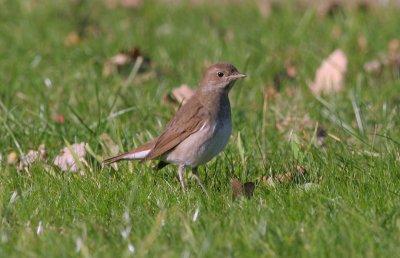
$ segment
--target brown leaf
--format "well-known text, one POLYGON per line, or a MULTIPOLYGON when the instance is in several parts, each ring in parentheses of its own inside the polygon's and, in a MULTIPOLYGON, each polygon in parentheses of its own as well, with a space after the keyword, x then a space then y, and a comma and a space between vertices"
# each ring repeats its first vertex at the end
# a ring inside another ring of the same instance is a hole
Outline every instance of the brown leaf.
POLYGON ((103 66, 103 72, 102 70, 103 77, 107 77, 116 72, 129 74, 138 59, 141 58, 141 64, 138 73, 142 73, 148 70, 151 64, 150 58, 142 54, 140 50, 136 47, 130 49, 121 51, 121 52, 113 56, 106 61, 103 66))
POLYGON ((243 185, 242 186, 241 181, 235 178, 231 180, 232 194, 233 201, 234 200, 239 199, 245 195, 248 199, 252 198, 254 193, 255 185, 253 182, 247 182, 243 185))
POLYGON ((174 106, 179 106, 185 104, 188 99, 190 99, 191 96, 193 96, 194 92, 188 85, 184 84, 177 88, 174 88, 171 93, 166 96, 165 101, 170 104, 174 106))
MULTIPOLYGON (((75 160, 74 156, 70 151, 69 147, 64 147, 61 151, 61 152, 55 159, 53 163, 54 165, 58 166, 61 170, 65 172, 69 171, 74 173, 79 171, 80 170, 79 166, 75 160)), ((82 143, 70 145, 72 146, 71 147, 79 161, 81 162, 90 169, 88 163, 85 158, 86 158, 86 144, 88 143, 80 142, 82 143)), ((82 176, 85 173, 82 171, 79 172, 82 176)))
POLYGON ((24 170, 28 173, 26 174, 30 174, 30 170, 29 170, 32 165, 33 164, 38 161, 45 162, 46 160, 46 152, 45 145, 43 144, 41 144, 38 150, 30 150, 23 158, 23 160, 21 160, 17 168, 18 171, 24 170))
POLYGON ((7 156, 7 164, 12 165, 16 164, 18 160, 18 156, 17 152, 14 151, 10 152, 7 156))
POLYGON ((387 70, 392 71, 396 73, 400 71, 400 55, 398 54, 389 54, 385 56, 384 56, 379 59, 377 59, 370 61, 365 64, 364 65, 364 70, 369 73, 377 75, 381 74, 384 70, 387 70))
POLYGON ((77 32, 73 31, 66 36, 64 40, 64 44, 66 47, 70 47, 80 43, 81 42, 81 38, 77 32))
POLYGON ((252 182, 247 182, 243 185, 246 197, 249 199, 253 197, 253 195, 255 188, 255 184, 252 182))
POLYGON ((384 64, 379 60, 375 59, 375 60, 370 61, 364 64, 364 70, 368 73, 375 74, 379 74, 383 70, 384 64))
POLYGON ((261 177, 261 182, 262 182, 268 185, 274 185, 277 183, 287 183, 293 181, 293 179, 297 176, 304 176, 306 173, 307 172, 304 166, 300 165, 297 165, 294 169, 294 171, 290 171, 285 173, 286 174, 281 174, 273 176, 265 176, 261 177))
POLYGON ((326 59, 325 59, 321 65, 317 70, 314 82, 309 86, 314 95, 320 95, 321 93, 328 94, 338 92, 343 89, 344 81, 344 77, 347 71, 347 57, 341 49, 337 49, 326 59))
POLYGON ((243 196, 243 187, 241 183, 237 178, 231 180, 232 193, 232 197, 234 201, 242 196, 243 196))

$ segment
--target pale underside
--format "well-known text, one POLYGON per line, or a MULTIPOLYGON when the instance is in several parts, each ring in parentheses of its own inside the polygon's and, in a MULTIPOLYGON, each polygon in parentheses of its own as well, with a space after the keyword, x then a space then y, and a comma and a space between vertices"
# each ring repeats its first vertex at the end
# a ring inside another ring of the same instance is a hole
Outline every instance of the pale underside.
POLYGON ((224 149, 228 142, 231 134, 232 127, 230 118, 228 118, 218 122, 213 126, 207 125, 203 125, 199 130, 188 137, 178 145, 171 151, 161 156, 161 160, 169 163, 178 164, 182 164, 188 167, 196 167, 208 162, 224 149))

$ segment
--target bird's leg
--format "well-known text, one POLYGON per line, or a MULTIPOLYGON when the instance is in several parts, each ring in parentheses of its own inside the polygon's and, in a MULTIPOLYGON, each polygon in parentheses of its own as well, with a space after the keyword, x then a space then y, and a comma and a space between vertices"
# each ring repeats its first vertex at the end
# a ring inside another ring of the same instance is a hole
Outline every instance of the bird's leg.
POLYGON ((208 196, 208 194, 204 186, 197 173, 198 171, 197 172, 197 167, 193 167, 192 170, 193 177, 195 178, 199 185, 207 196, 208 196))
POLYGON ((186 191, 186 185, 185 180, 183 176, 184 176, 185 165, 184 164, 180 164, 178 167, 178 171, 179 179, 181 183, 183 191, 186 191))

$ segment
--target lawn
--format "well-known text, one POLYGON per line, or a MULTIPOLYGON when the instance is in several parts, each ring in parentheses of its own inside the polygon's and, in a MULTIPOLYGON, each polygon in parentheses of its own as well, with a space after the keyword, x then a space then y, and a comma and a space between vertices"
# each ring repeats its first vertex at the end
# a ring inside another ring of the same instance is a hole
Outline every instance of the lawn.
POLYGON ((363 68, 371 60, 383 60, 400 53, 399 40, 400 9, 386 6, 336 8, 326 14, 315 8, 289 2, 273 4, 269 14, 262 14, 257 5, 248 3, 192 4, 175 1, 148 1, 137 7, 109 6, 100 1, 49 1, 0 1, 0 220, 0 257, 351 257, 396 257, 400 252, 400 74, 399 64, 391 61, 385 63, 381 71, 370 73, 363 68), (249 76, 236 84, 231 93, 233 132, 226 150, 198 171, 210 196, 205 195, 187 170, 188 192, 182 193, 175 166, 169 166, 159 171, 154 170, 155 163, 122 162, 117 171, 110 167, 101 168, 100 161, 111 156, 112 148, 126 151, 157 136, 178 108, 167 100, 171 90, 185 83, 195 89, 206 66, 218 61, 230 62, 249 76), (313 95, 309 88, 319 65, 336 49, 342 49, 348 60, 348 67, 342 90, 333 94, 313 95), (88 167, 82 167, 84 174, 64 172, 52 164, 62 148, 81 142, 86 142, 89 150, 87 155, 88 167), (121 68, 108 71, 106 65, 114 55, 134 48, 139 49, 146 60, 139 70, 137 60, 121 68), (46 162, 34 162, 27 171, 19 171, 17 158, 42 144, 46 147, 46 162), (253 198, 232 198, 231 182, 233 178, 256 184, 253 198), (298 166, 305 167, 305 173, 280 182, 279 176, 289 172, 294 175, 298 166))

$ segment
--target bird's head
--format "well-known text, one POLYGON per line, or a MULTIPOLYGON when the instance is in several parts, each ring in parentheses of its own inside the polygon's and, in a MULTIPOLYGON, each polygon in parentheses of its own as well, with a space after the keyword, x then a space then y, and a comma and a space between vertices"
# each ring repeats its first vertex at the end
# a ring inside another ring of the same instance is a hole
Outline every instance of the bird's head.
POLYGON ((226 63, 216 63, 207 68, 205 72, 202 80, 200 86, 200 90, 212 91, 216 91, 229 92, 236 80, 246 77, 246 75, 239 72, 233 65, 226 63))

